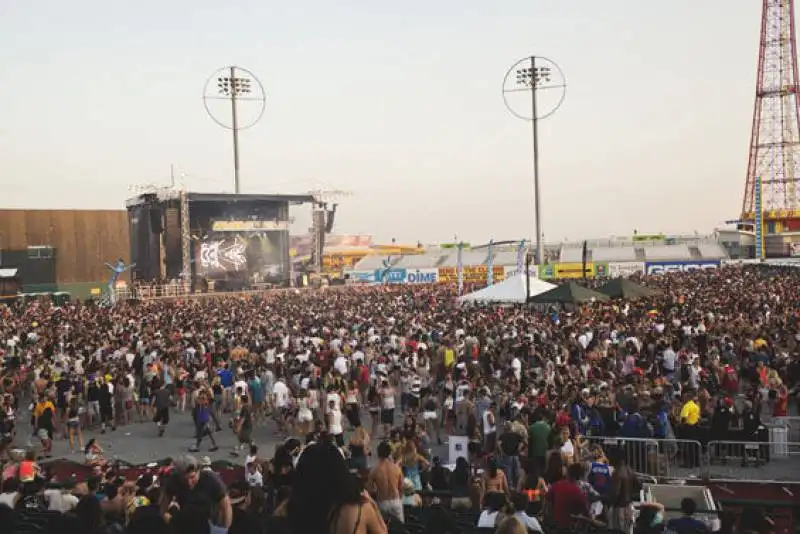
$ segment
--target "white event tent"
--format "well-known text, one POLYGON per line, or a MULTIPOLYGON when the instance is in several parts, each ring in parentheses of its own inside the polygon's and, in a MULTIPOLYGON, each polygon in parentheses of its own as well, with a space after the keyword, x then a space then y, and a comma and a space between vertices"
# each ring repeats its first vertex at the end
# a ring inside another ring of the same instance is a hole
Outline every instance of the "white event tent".
MULTIPOLYGON (((505 303, 524 303, 528 295, 526 284, 525 274, 521 273, 513 276, 501 282, 497 283, 461 297, 460 302, 486 302, 505 303)), ((557 286, 528 275, 527 281, 530 285, 530 296, 532 297, 550 290, 557 286)))

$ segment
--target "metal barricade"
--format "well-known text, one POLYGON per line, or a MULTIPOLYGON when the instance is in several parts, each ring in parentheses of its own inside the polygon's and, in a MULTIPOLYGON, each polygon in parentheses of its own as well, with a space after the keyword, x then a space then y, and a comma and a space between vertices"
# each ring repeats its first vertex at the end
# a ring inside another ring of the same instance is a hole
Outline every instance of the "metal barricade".
POLYGON ((800 480, 800 442, 779 440, 781 441, 712 441, 708 443, 708 455, 705 476, 711 479, 726 480, 765 481, 795 481, 800 480))
POLYGON ((622 454, 627 464, 638 473, 649 475, 658 479, 674 480, 679 479, 683 480, 701 477, 705 460, 703 448, 700 442, 691 440, 614 437, 586 437, 588 443, 600 445, 608 456, 622 454))
POLYGON ((790 442, 800 442, 800 417, 796 416, 789 416, 787 417, 775 417, 770 420, 770 424, 783 425, 787 430, 787 440, 790 442))

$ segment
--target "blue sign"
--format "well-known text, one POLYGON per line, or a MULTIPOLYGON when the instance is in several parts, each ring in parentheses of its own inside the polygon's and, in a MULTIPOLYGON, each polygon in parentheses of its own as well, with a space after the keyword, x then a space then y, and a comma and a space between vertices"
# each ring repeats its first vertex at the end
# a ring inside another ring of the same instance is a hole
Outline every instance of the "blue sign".
POLYGON ((700 260, 690 261, 675 261, 653 262, 647 262, 645 265, 645 271, 647 275, 662 274, 672 272, 688 272, 698 270, 702 270, 715 269, 719 267, 720 262, 715 260, 700 260))
POLYGON ((349 273, 348 272, 350 280, 357 282, 368 283, 372 283, 376 282, 376 271, 353 271, 349 273))
POLYGON ((425 269, 419 270, 408 271, 406 277, 406 283, 411 284, 433 284, 438 282, 438 269, 425 269))
POLYGON ((406 283, 406 269, 402 268, 391 268, 389 269, 377 269, 374 274, 376 282, 397 283, 406 283))

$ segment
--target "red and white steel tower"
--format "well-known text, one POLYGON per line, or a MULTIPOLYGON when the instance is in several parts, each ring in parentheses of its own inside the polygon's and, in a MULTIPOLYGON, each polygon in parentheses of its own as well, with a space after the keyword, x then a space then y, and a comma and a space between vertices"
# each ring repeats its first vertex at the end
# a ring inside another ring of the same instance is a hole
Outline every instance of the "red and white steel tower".
POLYGON ((771 234, 800 231, 800 111, 797 52, 795 32, 794 0, 763 0, 757 82, 748 167, 741 219, 751 224, 755 220, 756 178, 760 176, 762 183, 762 204, 765 234, 771 234))

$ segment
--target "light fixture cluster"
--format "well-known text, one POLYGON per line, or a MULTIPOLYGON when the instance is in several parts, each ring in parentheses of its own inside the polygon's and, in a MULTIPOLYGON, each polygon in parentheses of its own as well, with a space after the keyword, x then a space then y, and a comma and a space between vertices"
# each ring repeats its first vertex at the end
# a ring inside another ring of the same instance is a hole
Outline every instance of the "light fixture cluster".
POLYGON ((551 68, 547 66, 533 68, 529 67, 516 70, 516 83, 519 85, 532 88, 537 87, 543 83, 551 81, 551 68))
POLYGON ((217 77, 217 83, 219 94, 226 96, 240 96, 252 93, 252 80, 248 78, 236 77, 217 77))

